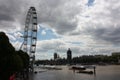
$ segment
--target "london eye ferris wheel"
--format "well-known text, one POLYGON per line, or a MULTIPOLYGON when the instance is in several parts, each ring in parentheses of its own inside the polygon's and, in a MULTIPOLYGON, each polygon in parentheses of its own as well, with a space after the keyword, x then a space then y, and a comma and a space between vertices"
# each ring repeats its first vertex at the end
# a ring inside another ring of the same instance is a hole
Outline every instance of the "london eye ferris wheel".
POLYGON ((22 37, 24 38, 23 44, 21 45, 20 50, 24 50, 23 51, 28 53, 30 58, 30 64, 32 68, 35 60, 36 43, 37 41, 37 13, 35 7, 30 7, 30 9, 28 10, 25 23, 24 34, 22 37))

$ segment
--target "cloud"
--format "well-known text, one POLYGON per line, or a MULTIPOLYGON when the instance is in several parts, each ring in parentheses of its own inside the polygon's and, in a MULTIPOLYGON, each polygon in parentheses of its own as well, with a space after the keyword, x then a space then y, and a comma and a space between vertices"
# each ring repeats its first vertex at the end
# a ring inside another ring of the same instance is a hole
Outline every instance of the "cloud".
POLYGON ((19 5, 23 2, 19 0, 15 1, 17 0, 0 0, 0 11, 1 9, 0 14, 0 27, 3 31, 10 32, 11 32, 11 30, 13 31, 17 31, 20 27, 21 26, 21 22, 18 23, 17 21, 20 21, 17 19, 21 19, 18 17, 22 12, 21 11, 21 7, 20 6, 22 5, 19 5))
MULTIPOLYGON (((57 51, 61 51, 60 54, 65 54, 66 50, 70 47, 75 55, 95 53, 99 54, 100 53, 109 53, 113 51, 119 51, 120 31, 120 8, 120 1, 116 0, 33 0, 0 0, 0 30, 6 32, 11 40, 16 41, 11 43, 16 44, 15 42, 18 40, 18 36, 19 36, 23 35, 24 31, 25 21, 27 12, 30 6, 35 6, 35 7, 37 11, 38 20, 38 24, 45 26, 46 29, 50 29, 54 35, 60 36, 53 39, 52 38, 53 35, 50 36, 50 40, 44 40, 40 41, 38 36, 37 49, 37 55, 42 55, 38 53, 46 53, 50 56, 52 56, 53 55, 48 53, 52 53, 57 50, 57 51), (61 50, 58 49, 59 46, 61 50)), ((47 30, 43 30, 42 33, 43 35, 47 33, 47 30)), ((37 28, 40 29, 37 31, 40 31, 41 27, 37 28)), ((21 40, 17 42, 21 43, 21 40)), ((46 56, 48 55, 43 55, 46 56)))
POLYGON ((42 30, 41 34, 43 35, 47 35, 46 34, 45 30, 42 30))
POLYGON ((80 5, 80 3, 85 5, 85 3, 81 3, 85 1, 81 1, 75 0, 77 1, 71 0, 53 0, 50 2, 47 0, 44 1, 41 1, 39 5, 40 6, 38 12, 40 13, 42 13, 38 16, 40 21, 38 22, 49 24, 57 33, 62 34, 66 34, 71 31, 75 29, 76 29, 77 25, 77 20, 76 15, 80 13, 82 10, 82 6, 84 5, 80 5), (74 5, 75 4, 77 5, 74 5))
POLYGON ((10 38, 8 39, 15 41, 16 40, 15 36, 11 35, 12 34, 8 34, 6 35, 10 38))
POLYGON ((101 1, 95 0, 94 3, 95 4, 90 7, 86 7, 84 11, 85 12, 83 12, 78 16, 79 20, 77 28, 70 34, 73 35, 80 35, 82 34, 89 35, 96 41, 102 40, 107 42, 108 41, 112 43, 110 44, 114 44, 119 42, 119 37, 120 39, 119 34, 120 34, 119 32, 120 24, 119 19, 120 13, 119 15, 120 11, 119 9, 120 5, 120 2, 116 0, 108 1, 110 0, 99 0, 101 1))
MULTIPOLYGON (((53 25, 51 20, 51 22, 49 21, 44 21, 46 22, 51 25, 52 25, 52 27, 57 33, 61 34, 63 38, 62 38, 65 44, 64 47, 65 48, 71 47, 72 51, 73 49, 74 54, 79 54, 77 55, 84 54, 110 54, 114 51, 119 51, 119 46, 120 36, 119 38, 120 32, 120 24, 119 20, 120 12, 119 8, 120 6, 120 2, 117 0, 111 0, 113 1, 105 0, 95 0, 93 5, 89 7, 85 5, 86 3, 86 2, 82 4, 82 7, 77 5, 77 7, 80 7, 77 13, 73 13, 73 16, 69 17, 71 16, 66 13, 70 11, 69 10, 67 11, 66 9, 67 7, 63 5, 58 12, 59 12, 59 15, 57 19, 56 18, 55 16, 57 15, 57 14, 54 16, 55 18, 54 22, 57 22, 57 26, 53 26, 56 25, 55 23, 53 25), (81 44, 77 45, 71 44, 68 42, 82 42, 82 46, 81 44), (65 21, 66 27, 64 24, 65 21), (74 22, 69 22, 72 21, 74 22), (68 26, 66 25, 69 24, 68 26), (72 19, 76 19, 74 20, 72 19), (66 35, 67 33, 67 37, 66 35), (82 11, 79 11, 80 10, 82 11)), ((72 9, 72 12, 70 12, 72 14, 77 8, 74 6, 75 9, 72 9)), ((49 20, 49 18, 52 16, 48 16, 48 19, 49 20)), ((71 2, 70 4, 72 4, 71 2)), ((69 6, 69 3, 68 4, 69 6)), ((60 8, 60 5, 59 6, 60 8)))
POLYGON ((38 18, 38 23, 44 23, 50 25, 57 33, 62 34, 68 33, 69 31, 74 30, 77 26, 77 20, 76 15, 80 13, 78 12, 81 12, 83 4, 84 6, 86 2, 87 4, 87 0, 82 1, 76 0, 77 1, 71 0, 56 0, 58 1, 54 0, 50 0, 52 1, 46 0, 38 0, 40 1, 36 0, 32 1, 27 0, 23 1, 25 0, 0 0, 0 10, 1 8, 0 16, 1 20, 0 18, 0 23, 2 24, 1 26, 2 28, 7 27, 14 28, 15 30, 18 26, 15 24, 19 22, 20 26, 18 27, 22 27, 19 29, 23 29, 26 15, 27 14, 27 10, 28 10, 30 6, 35 6, 37 10, 38 18), (7 25, 4 24, 8 23, 7 24, 7 25), (77 5, 74 5, 75 4, 77 5))

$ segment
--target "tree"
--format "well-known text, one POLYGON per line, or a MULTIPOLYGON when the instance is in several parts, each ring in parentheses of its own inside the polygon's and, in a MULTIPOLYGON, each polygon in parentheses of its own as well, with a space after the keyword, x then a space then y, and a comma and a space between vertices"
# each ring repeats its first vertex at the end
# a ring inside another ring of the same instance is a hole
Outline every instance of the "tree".
POLYGON ((9 41, 9 39, 4 32, 0 32, 0 80, 9 80, 9 77, 16 72, 21 70, 23 67, 23 63, 21 57, 16 53, 15 49, 11 44, 9 41))
POLYGON ((25 69, 29 67, 29 55, 25 52, 24 52, 21 50, 15 52, 21 57, 23 64, 23 68, 25 69))

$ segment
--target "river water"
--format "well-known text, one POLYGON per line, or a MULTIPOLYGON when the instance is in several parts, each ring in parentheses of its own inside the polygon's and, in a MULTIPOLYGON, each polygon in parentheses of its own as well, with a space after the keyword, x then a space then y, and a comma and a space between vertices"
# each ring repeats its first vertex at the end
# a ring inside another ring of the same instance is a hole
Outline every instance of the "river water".
POLYGON ((96 66, 96 75, 91 74, 90 76, 90 74, 80 73, 76 73, 71 70, 69 70, 67 66, 61 66, 62 68, 62 70, 49 70, 42 72, 37 72, 39 73, 32 75, 34 76, 31 76, 30 80, 120 80, 120 65, 110 65, 106 66, 96 66))

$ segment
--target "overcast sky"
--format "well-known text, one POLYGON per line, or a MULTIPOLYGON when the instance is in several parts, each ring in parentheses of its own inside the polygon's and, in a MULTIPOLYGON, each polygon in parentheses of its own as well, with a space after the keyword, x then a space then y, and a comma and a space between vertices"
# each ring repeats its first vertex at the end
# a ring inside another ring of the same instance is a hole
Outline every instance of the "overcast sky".
POLYGON ((38 37, 36 49, 36 59, 49 59, 53 58, 53 53, 56 52, 61 56, 59 57, 66 57, 66 51, 70 48, 71 48, 73 56, 88 55, 88 54, 93 55, 100 54, 109 55, 113 52, 117 52, 120 51, 120 1, 118 0, 0 0, 0 31, 5 31, 8 36, 11 42, 17 50, 19 49, 21 45, 23 40, 20 36, 22 36, 24 31, 26 15, 28 10, 31 6, 35 7, 37 11, 38 23, 38 37))

